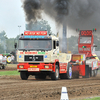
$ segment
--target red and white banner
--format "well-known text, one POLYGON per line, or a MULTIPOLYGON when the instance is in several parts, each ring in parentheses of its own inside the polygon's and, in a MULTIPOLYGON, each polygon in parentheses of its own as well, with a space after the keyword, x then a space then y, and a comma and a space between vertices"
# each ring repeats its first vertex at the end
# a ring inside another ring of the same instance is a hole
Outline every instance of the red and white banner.
POLYGON ((26 31, 25 30, 24 35, 47 35, 47 31, 26 31))

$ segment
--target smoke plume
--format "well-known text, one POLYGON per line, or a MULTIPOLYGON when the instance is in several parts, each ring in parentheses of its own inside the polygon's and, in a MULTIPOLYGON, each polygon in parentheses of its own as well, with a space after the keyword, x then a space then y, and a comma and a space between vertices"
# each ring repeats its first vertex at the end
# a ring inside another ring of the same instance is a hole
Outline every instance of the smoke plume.
POLYGON ((36 20, 41 18, 41 4, 40 0, 24 0, 24 5, 23 6, 26 16, 26 21, 30 22, 30 23, 34 21, 36 21, 36 20))
POLYGON ((66 23, 71 29, 75 30, 76 28, 83 29, 90 29, 97 28, 97 30, 99 30, 100 22, 100 0, 23 0, 23 6, 26 16, 26 20, 30 23, 42 18, 41 13, 44 12, 55 20, 57 23, 62 24, 65 22, 66 22, 66 23))

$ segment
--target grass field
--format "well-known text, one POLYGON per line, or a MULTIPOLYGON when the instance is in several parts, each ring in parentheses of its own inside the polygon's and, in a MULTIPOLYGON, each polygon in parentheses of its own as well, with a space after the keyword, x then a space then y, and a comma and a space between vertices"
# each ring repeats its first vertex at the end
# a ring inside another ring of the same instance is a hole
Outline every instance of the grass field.
POLYGON ((82 100, 100 100, 100 97, 94 97, 96 98, 84 99, 82 100))
POLYGON ((9 75, 17 75, 21 74, 17 71, 1 71, 0 74, 0 76, 9 75))

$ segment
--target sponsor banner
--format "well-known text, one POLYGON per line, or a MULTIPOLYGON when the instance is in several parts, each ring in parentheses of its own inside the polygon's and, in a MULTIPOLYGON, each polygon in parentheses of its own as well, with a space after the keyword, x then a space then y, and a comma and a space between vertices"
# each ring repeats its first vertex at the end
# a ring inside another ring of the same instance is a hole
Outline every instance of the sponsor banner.
POLYGON ((25 30, 24 35, 47 35, 47 31, 26 31, 25 30))
POLYGON ((98 61, 94 61, 93 64, 93 68, 98 67, 98 61))
POLYGON ((79 48, 79 51, 90 51, 90 48, 79 48))
POLYGON ((20 52, 20 54, 45 54, 45 52, 27 52, 23 53, 25 52, 20 52))
POLYGON ((37 52, 27 52, 23 53, 25 52, 20 52, 20 54, 37 54, 37 52))
POLYGON ((38 54, 45 54, 45 52, 38 52, 38 54))

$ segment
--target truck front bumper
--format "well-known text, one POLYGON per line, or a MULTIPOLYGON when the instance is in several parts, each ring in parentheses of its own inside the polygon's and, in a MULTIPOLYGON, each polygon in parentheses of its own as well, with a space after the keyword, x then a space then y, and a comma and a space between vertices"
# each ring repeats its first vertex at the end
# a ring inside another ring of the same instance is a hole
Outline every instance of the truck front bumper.
POLYGON ((20 62, 17 66, 17 69, 19 72, 22 71, 34 72, 47 71, 53 71, 53 69, 54 65, 52 64, 44 64, 46 63, 35 64, 21 63, 20 62))

